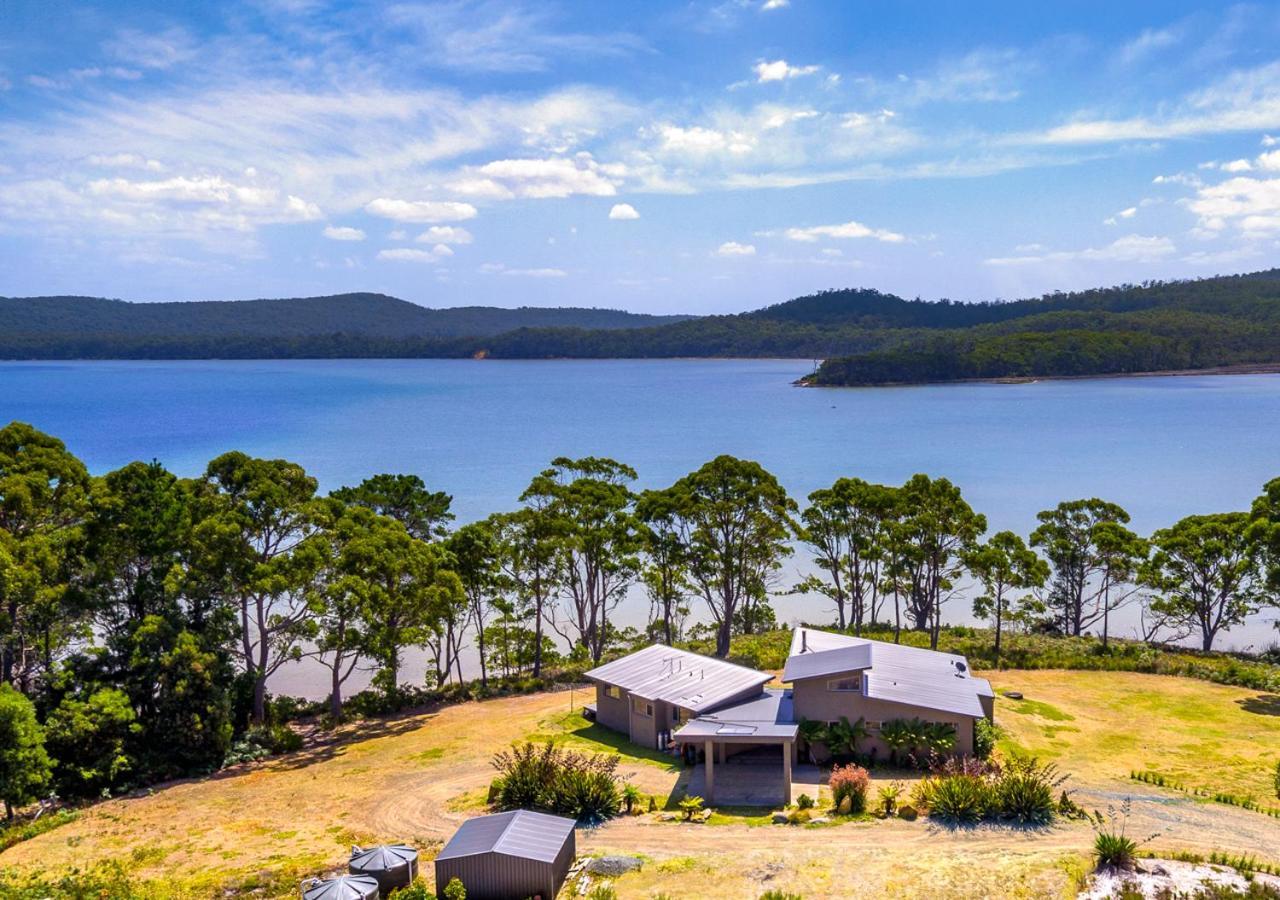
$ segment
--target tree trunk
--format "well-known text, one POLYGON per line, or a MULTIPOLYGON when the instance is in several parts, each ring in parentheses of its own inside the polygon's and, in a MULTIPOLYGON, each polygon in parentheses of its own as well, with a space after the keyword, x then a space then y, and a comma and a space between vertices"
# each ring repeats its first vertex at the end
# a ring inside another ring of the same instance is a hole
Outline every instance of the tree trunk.
POLYGON ((266 676, 262 674, 262 670, 258 670, 259 674, 255 678, 254 686, 253 715, 254 721, 258 724, 266 724, 266 676))
POLYGON ((1000 666, 1001 642, 1003 610, 1003 602, 1002 591, 997 591, 996 596, 995 623, 994 650, 994 668, 998 670, 1000 666))
POLYGON ((334 719, 335 724, 341 721, 342 711, 342 705, 340 667, 341 659, 340 656, 335 659, 332 669, 331 699, 330 708, 331 717, 334 719))
POLYGON ((731 642, 731 617, 727 615, 720 624, 717 630, 716 655, 721 658, 725 658, 729 655, 731 642))

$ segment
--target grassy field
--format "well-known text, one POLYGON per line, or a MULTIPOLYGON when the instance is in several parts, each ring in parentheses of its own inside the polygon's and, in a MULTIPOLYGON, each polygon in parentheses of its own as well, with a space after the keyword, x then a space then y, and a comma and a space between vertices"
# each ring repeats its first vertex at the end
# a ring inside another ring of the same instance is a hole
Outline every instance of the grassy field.
MULTIPOLYGON (((155 898, 295 895, 299 879, 341 867, 351 844, 402 839, 423 848, 426 874, 431 854, 463 819, 482 811, 492 753, 516 740, 554 738, 578 749, 626 753, 620 770, 643 791, 666 798, 677 795, 682 772, 667 758, 630 747, 619 736, 586 722, 571 707, 586 699, 563 691, 463 704, 434 713, 348 727, 327 744, 210 779, 168 785, 143 796, 106 802, 85 810, 76 820, 0 852, 0 872, 54 874, 115 860, 155 898)), ((1005 747, 1028 750, 1060 764, 1091 809, 1130 792, 1138 797, 1135 829, 1161 832, 1167 846, 1252 852, 1268 859, 1280 854, 1280 820, 1129 782, 1130 769, 1153 769, 1198 786, 1266 797, 1267 774, 1280 751, 1280 712, 1275 695, 1174 677, 1107 672, 1005 671, 993 676, 997 688, 1023 691, 1024 701, 997 700, 997 719, 1006 730, 1005 747)), ((618 880, 619 897, 716 895, 753 900, 769 887, 802 892, 808 900, 825 896, 910 896, 927 886, 932 897, 1043 897, 1070 891, 1092 837, 1088 827, 1078 822, 1032 833, 1003 828, 950 831, 927 821, 858 823, 824 828, 760 827, 751 814, 722 816, 714 827, 666 823, 648 815, 616 821, 579 837, 582 851, 640 853, 650 860, 642 872, 618 880)))

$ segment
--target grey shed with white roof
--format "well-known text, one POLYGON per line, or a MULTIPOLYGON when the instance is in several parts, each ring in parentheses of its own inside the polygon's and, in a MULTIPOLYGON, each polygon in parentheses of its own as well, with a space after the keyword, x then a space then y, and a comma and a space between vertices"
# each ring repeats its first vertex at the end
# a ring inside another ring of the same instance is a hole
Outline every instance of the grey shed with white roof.
POLYGON ((442 897, 445 886, 456 876, 464 885, 468 900, 506 900, 540 897, 544 900, 553 900, 566 877, 576 855, 575 823, 572 819, 524 810, 472 818, 463 823, 434 860, 437 897, 442 897))

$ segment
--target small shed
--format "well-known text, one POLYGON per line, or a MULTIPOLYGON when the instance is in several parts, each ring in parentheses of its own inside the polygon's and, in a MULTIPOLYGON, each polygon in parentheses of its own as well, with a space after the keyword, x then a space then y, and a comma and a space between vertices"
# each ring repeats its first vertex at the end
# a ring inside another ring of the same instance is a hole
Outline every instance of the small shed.
POLYGON ((575 822, 571 819, 524 810, 518 810, 473 818, 464 822, 434 860, 437 896, 443 896, 443 890, 452 878, 458 878, 466 888, 468 900, 506 900, 525 897, 553 900, 566 877, 576 855, 575 822))

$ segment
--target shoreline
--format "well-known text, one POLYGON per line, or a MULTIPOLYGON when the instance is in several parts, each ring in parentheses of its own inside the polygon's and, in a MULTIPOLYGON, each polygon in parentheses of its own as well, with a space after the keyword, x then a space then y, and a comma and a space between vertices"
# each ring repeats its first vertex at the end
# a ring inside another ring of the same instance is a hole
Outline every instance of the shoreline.
POLYGON ((1043 381, 1064 381, 1226 375, 1263 375, 1280 374, 1280 362, 1272 363, 1253 363, 1192 369, 1158 370, 1151 371, 1068 375, 1003 376, 980 378, 966 378, 941 381, 905 382, 882 382, 859 384, 814 384, 799 380, 792 382, 794 386, 808 388, 825 388, 838 389, 884 387, 916 387, 958 384, 990 384, 1011 385, 1030 384, 1043 381))

